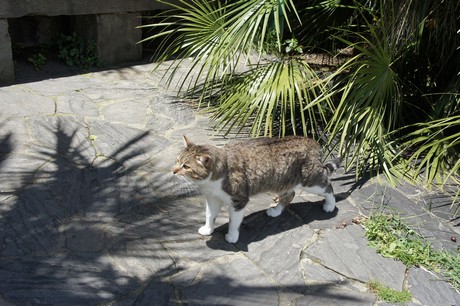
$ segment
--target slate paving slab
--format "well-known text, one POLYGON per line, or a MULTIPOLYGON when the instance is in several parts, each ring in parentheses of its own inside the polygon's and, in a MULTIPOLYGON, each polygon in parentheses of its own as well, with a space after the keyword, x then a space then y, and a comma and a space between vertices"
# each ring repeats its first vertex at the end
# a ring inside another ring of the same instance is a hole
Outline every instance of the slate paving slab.
MULTIPOLYGON (((203 267, 199 273, 193 280, 189 280, 189 285, 183 288, 179 287, 180 296, 183 303, 197 305, 278 305, 278 296, 275 284, 268 276, 264 274, 249 260, 241 254, 236 254, 231 256, 227 256, 208 264, 203 267)), ((185 279, 181 279, 183 284, 185 279)))
POLYGON ((374 183, 349 196, 357 203, 362 203, 360 211, 366 215, 370 215, 374 211, 385 212, 400 216, 404 222, 413 228, 418 230, 420 234, 424 237, 435 247, 453 252, 457 252, 458 244, 451 240, 452 235, 456 236, 459 230, 455 227, 449 219, 441 219, 437 217, 430 211, 424 208, 423 205, 417 205, 410 199, 402 193, 403 189, 395 189, 385 185, 374 183))
POLYGON ((428 305, 460 305, 460 295, 449 285, 442 281, 442 277, 441 277, 435 273, 428 271, 422 268, 412 268, 409 270, 408 289, 416 298, 415 304, 428 305))
POLYGON ((228 212, 222 208, 215 232, 209 237, 201 237, 197 231, 204 221, 204 199, 192 185, 177 180, 170 171, 175 157, 183 145, 182 134, 195 141, 211 143, 220 146, 237 136, 224 137, 212 131, 208 116, 195 111, 191 104, 177 98, 176 87, 184 76, 177 75, 169 89, 164 86, 167 66, 150 75, 151 63, 107 70, 39 80, 28 77, 19 78, 23 83, 0 88, 0 305, 329 305, 384 305, 367 287, 368 280, 375 279, 398 290, 407 289, 414 295, 411 305, 459 305, 459 295, 449 284, 420 268, 408 268, 395 260, 383 258, 367 245, 361 226, 352 223, 354 216, 368 213, 382 203, 412 217, 421 232, 440 241, 439 247, 450 246, 453 251, 457 245, 445 238, 456 231, 451 222, 444 222, 443 215, 429 213, 419 197, 433 194, 408 188, 385 189, 372 180, 361 186, 355 184, 353 175, 339 171, 332 177, 338 206, 331 214, 322 211, 323 198, 299 193, 286 211, 277 218, 269 218, 264 211, 273 204, 270 193, 251 198, 241 229, 240 241, 229 245, 224 238, 228 225, 228 212))
POLYGON ((2 101, 2 110, 1 112, 2 116, 12 117, 17 116, 34 116, 42 114, 44 115, 49 114, 53 114, 55 109, 55 104, 52 96, 47 96, 35 93, 19 85, 16 85, 13 91, 8 90, 11 86, 0 88, 0 101, 2 101))
POLYGON ((405 277, 406 266, 400 262, 393 259, 383 258, 367 245, 364 235, 363 229, 359 226, 352 225, 341 229, 335 229, 325 230, 318 241, 304 251, 306 256, 314 262, 316 262, 339 274, 344 276, 348 279, 357 280, 364 283, 375 280, 387 286, 396 290, 402 290, 405 277))

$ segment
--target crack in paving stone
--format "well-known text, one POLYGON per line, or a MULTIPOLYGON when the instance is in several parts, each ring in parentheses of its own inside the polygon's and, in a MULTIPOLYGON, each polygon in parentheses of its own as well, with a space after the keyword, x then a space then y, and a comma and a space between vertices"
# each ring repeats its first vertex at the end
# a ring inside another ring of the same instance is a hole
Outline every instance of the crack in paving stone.
POLYGON ((339 283, 344 282, 340 277, 336 277, 336 275, 340 276, 344 279, 350 280, 351 281, 355 281, 362 284, 364 282, 358 279, 353 278, 341 273, 341 272, 333 269, 324 264, 323 261, 315 257, 310 257, 308 253, 308 249, 313 245, 322 239, 321 233, 325 230, 318 230, 313 237, 315 237, 301 250, 299 258, 299 269, 302 273, 305 283, 308 285, 311 281, 307 275, 307 269, 302 266, 308 263, 308 265, 313 265, 321 267, 326 270, 319 273, 322 277, 326 274, 328 274, 333 278, 328 281, 335 281, 339 283))
POLYGON ((306 250, 308 257, 335 272, 355 280, 365 283, 371 280, 376 280, 394 289, 399 290, 403 287, 403 283, 406 267, 400 262, 388 258, 384 258, 373 249, 367 245, 367 242, 362 233, 363 229, 359 226, 355 225, 351 225, 341 229, 326 230, 323 238, 306 250), (363 239, 357 239, 362 235, 363 239))

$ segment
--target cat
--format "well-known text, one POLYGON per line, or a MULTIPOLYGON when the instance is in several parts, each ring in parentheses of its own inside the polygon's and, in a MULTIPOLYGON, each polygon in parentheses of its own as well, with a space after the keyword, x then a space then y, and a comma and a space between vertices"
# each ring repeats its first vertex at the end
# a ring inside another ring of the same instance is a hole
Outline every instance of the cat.
POLYGON ((332 212, 335 208, 335 199, 329 176, 339 167, 342 160, 340 157, 324 164, 321 163, 321 149, 319 144, 311 138, 296 136, 288 136, 284 138, 259 138, 235 142, 231 142, 220 148, 209 145, 195 145, 187 137, 183 136, 185 146, 179 154, 171 171, 177 176, 181 176, 196 184, 199 189, 206 199, 206 216, 205 225, 199 228, 198 232, 202 235, 209 235, 213 233, 215 220, 223 204, 229 205, 229 225, 228 232, 225 236, 226 241, 230 243, 237 243, 239 236, 239 228, 244 216, 244 209, 249 200, 250 196, 264 192, 274 192, 278 194, 274 199, 277 205, 267 210, 267 216, 276 217, 280 215, 293 199, 297 188, 325 197, 323 211, 332 212))

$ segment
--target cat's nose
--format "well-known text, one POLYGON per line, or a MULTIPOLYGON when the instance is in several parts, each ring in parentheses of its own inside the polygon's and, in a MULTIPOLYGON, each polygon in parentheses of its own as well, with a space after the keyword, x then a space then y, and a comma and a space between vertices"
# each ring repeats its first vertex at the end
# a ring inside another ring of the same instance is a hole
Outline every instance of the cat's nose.
POLYGON ((172 168, 172 170, 173 174, 177 174, 179 172, 180 168, 175 166, 172 168))

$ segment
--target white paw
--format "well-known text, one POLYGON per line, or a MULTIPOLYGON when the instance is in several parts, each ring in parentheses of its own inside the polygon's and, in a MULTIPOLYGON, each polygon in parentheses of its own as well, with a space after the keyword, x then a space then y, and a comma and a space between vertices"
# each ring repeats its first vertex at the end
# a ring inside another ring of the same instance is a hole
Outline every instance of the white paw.
POLYGON ((327 203, 323 204, 323 210, 326 212, 330 212, 334 211, 335 207, 335 204, 333 203, 329 203, 325 202, 327 203))
POLYGON ((226 241, 230 243, 235 243, 237 242, 239 237, 238 236, 240 235, 236 234, 233 234, 233 235, 229 233, 228 232, 225 236, 226 241))
POLYGON ((201 226, 203 227, 200 227, 198 231, 199 233, 200 234, 206 236, 211 235, 213 232, 213 228, 205 226, 201 226))
POLYGON ((278 207, 273 207, 271 208, 270 208, 266 210, 266 214, 271 217, 277 217, 281 214, 282 210, 278 209, 276 208, 278 207))

